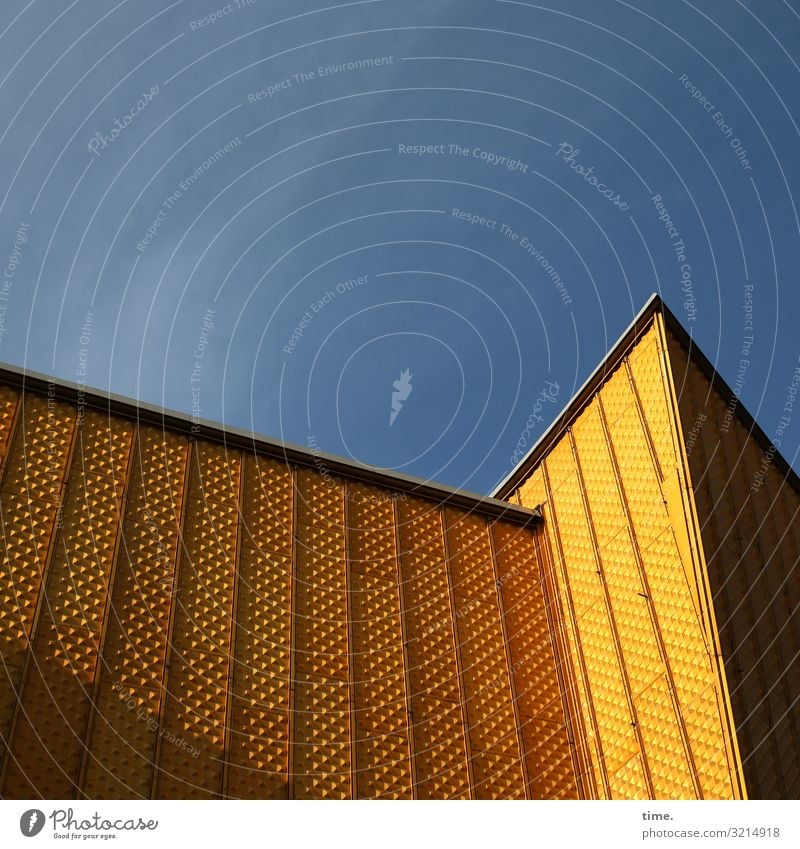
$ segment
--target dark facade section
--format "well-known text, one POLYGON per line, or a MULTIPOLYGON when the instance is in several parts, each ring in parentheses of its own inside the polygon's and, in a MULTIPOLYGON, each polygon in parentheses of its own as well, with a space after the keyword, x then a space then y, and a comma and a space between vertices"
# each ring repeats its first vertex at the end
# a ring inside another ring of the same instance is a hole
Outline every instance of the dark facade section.
MULTIPOLYGON (((800 799, 800 490, 797 478, 778 455, 780 436, 772 443, 742 409, 737 399, 696 348, 689 353, 687 338, 674 326, 669 338, 670 355, 718 629, 747 789, 751 799, 800 799)), ((798 381, 790 368, 786 384, 798 381)), ((789 406, 776 420, 794 412, 789 406)), ((787 403, 793 405, 794 396, 787 391, 787 403)))

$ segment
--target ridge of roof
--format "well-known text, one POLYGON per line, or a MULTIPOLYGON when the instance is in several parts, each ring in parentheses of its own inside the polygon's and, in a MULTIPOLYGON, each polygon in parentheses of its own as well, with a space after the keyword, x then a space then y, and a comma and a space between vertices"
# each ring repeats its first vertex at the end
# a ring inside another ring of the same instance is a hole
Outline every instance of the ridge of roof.
POLYGON ((494 487, 493 496, 499 499, 507 498, 531 472, 541 458, 580 412, 593 394, 617 366, 623 357, 650 326, 654 316, 659 313, 664 317, 666 327, 687 352, 690 361, 696 364, 728 405, 736 397, 734 414, 763 449, 770 452, 773 462, 793 487, 800 493, 800 478, 791 465, 775 447, 770 439, 745 407, 658 293, 652 293, 639 312, 613 345, 605 356, 564 407, 561 412, 514 468, 494 487))
POLYGON ((23 393, 29 391, 82 408, 90 409, 157 426, 165 430, 184 434, 191 438, 204 439, 284 461, 289 465, 303 467, 381 487, 415 497, 523 525, 541 520, 541 513, 509 502, 427 480, 367 465, 348 459, 259 435, 250 431, 204 420, 198 420, 186 414, 133 399, 87 387, 82 383, 67 381, 0 362, 0 383, 19 389, 23 393))
POLYGON ((613 370, 624 354, 649 327, 653 317, 663 306, 663 301, 658 293, 653 293, 600 362, 564 406, 561 412, 517 464, 495 487, 492 494, 497 498, 504 498, 516 489, 522 479, 528 476, 539 459, 566 428, 582 408, 597 388, 613 370))
POLYGON ((749 411, 729 385, 722 377, 711 362, 668 306, 662 302, 661 307, 666 326, 687 353, 689 361, 695 364, 707 378, 712 388, 716 390, 728 407, 733 401, 733 414, 747 430, 764 451, 770 453, 771 461, 782 473, 785 479, 800 493, 800 477, 789 462, 777 448, 749 411))

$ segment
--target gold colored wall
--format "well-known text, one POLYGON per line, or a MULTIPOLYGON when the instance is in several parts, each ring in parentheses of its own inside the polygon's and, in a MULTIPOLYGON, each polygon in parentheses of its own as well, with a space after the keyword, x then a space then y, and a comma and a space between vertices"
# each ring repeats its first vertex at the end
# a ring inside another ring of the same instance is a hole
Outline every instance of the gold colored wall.
POLYGON ((422 498, 400 479, 362 475, 340 463, 334 476, 311 454, 254 453, 247 439, 226 447, 219 432, 200 436, 172 418, 167 429, 137 418, 123 403, 79 411, 70 392, 0 385, 0 516, 3 544, 0 578, 0 796, 7 798, 744 798, 797 798, 800 793, 800 583, 800 487, 742 412, 726 415, 729 393, 699 353, 688 353, 676 320, 656 301, 502 493, 530 509, 541 505, 544 519, 431 488, 422 498))
POLYGON ((544 549, 548 552, 554 592, 555 639, 564 649, 566 703, 577 733, 579 779, 586 796, 597 798, 690 798, 725 799, 742 797, 743 791, 724 675, 717 657, 715 624, 665 348, 663 319, 657 313, 647 329, 550 445, 541 461, 514 495, 526 506, 544 505, 544 549))
POLYGON ((769 445, 757 440, 752 425, 735 413, 735 402, 714 383, 673 334, 668 335, 668 343, 709 576, 748 793, 751 798, 800 799, 800 553, 800 496, 794 476, 780 468, 769 445))
POLYGON ((537 538, 521 515, 499 518, 327 473, 279 460, 97 410, 85 410, 46 395, 0 387, 0 505, 4 546, 0 586, 0 734, 3 742, 0 793, 4 798, 469 798, 576 798, 574 735, 564 711, 550 631, 537 538))

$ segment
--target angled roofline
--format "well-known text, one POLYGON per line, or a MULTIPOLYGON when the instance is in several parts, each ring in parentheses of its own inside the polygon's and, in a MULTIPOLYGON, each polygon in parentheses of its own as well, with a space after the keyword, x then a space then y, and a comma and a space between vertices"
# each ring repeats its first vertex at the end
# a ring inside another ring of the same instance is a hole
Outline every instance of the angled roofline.
MULTIPOLYGON (((761 427, 736 394, 718 372, 712 363, 693 339, 672 311, 662 302, 661 307, 667 330, 671 332, 686 351, 691 361, 696 364, 725 402, 726 406, 734 402, 733 414, 765 452, 771 451, 773 464, 779 469, 785 479, 800 493, 800 477, 783 455, 774 446, 771 439, 761 427)), ((681 387, 675 387, 679 391, 681 387)))
POLYGON ((442 506, 450 506, 526 526, 541 520, 541 513, 509 502, 406 475, 384 470, 334 455, 310 450, 301 446, 264 437, 243 429, 229 427, 205 420, 198 420, 182 413, 87 387, 77 382, 67 381, 0 363, 0 383, 19 389, 23 393, 28 391, 64 402, 80 409, 90 409, 156 426, 162 429, 281 460, 290 465, 314 469, 319 472, 355 480, 437 503, 442 506))
POLYGON ((658 293, 653 293, 639 312, 610 349, 608 353, 567 403, 562 411, 506 477, 496 485, 493 494, 495 498, 505 498, 518 487, 577 416, 598 388, 613 371, 626 353, 649 327, 654 316, 662 307, 662 301, 658 293))
MULTIPOLYGON (((658 293, 653 293, 607 354, 565 406, 563 410, 514 468, 495 488, 492 494, 496 498, 505 499, 526 479, 555 442, 572 423, 590 399, 637 341, 650 327, 654 316, 659 313, 663 315, 666 327, 675 337, 727 404, 736 399, 734 414, 763 449, 767 451, 774 447, 770 439, 714 367, 658 293)), ((782 454, 775 449, 772 461, 790 483, 800 494, 800 478, 782 454)))

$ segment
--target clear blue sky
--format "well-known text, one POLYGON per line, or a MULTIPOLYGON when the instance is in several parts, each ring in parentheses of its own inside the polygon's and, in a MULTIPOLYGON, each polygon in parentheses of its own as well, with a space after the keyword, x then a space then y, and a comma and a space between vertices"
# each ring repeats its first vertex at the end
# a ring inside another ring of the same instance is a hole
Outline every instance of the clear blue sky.
MULTIPOLYGON (((512 455, 534 409, 539 420, 522 441, 529 448, 654 290, 659 291, 730 384, 736 383, 744 338, 753 336, 740 394, 768 435, 774 436, 798 359, 800 222, 795 197, 800 183, 800 13, 795 2, 562 0, 537 3, 484 0, 232 1, 3 0, 0 10, 0 262, 0 361, 55 375, 265 434, 476 491, 488 491, 510 468, 512 455), (560 388, 554 400, 535 401, 549 381, 560 388), (745 325, 745 302, 752 297, 752 330, 745 325)), ((782 436, 782 451, 795 465, 800 438, 800 405, 782 436)))

